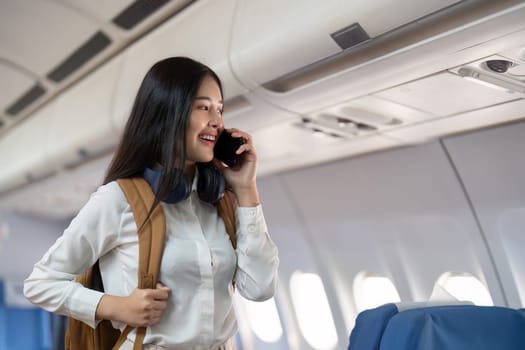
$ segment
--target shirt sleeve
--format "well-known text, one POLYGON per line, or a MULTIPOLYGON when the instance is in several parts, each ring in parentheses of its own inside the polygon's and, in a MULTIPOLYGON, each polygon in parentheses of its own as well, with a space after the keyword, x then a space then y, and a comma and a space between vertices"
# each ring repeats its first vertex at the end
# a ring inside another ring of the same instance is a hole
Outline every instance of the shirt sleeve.
POLYGON ((237 257, 237 268, 235 276, 236 285, 241 295, 249 300, 258 301, 263 301, 271 298, 274 294, 277 282, 277 277, 279 262, 277 248, 269 236, 261 205, 254 207, 240 207, 236 209, 237 219, 237 245, 236 249, 237 257))
POLYGON ((122 212, 129 207, 125 198, 117 183, 113 182, 99 188, 91 197, 73 220, 63 234, 35 265, 31 274, 24 282, 24 293, 27 299, 48 311, 70 316, 83 322, 94 328, 97 323, 95 319, 95 312, 103 293, 86 288, 73 280, 95 263, 98 258, 116 246, 118 241, 122 212))

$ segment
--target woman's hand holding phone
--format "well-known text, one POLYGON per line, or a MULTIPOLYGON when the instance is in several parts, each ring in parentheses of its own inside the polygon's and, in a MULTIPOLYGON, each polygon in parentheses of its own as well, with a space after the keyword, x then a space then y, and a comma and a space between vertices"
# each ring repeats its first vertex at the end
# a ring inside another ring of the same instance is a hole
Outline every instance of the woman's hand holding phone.
POLYGON ((223 131, 216 144, 214 152, 215 158, 220 161, 215 163, 222 171, 227 182, 231 187, 236 196, 240 206, 250 207, 259 204, 259 198, 256 183, 256 174, 257 156, 253 144, 252 136, 245 132, 235 128, 230 128, 223 131), (234 164, 233 166, 224 166, 222 163, 227 165, 234 164), (220 141, 221 137, 225 139, 220 141))

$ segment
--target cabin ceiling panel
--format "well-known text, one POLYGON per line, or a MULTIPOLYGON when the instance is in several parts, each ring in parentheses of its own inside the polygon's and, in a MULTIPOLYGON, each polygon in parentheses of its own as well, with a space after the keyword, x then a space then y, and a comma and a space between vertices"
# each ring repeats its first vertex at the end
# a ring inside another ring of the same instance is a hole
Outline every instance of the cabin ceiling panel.
POLYGON ((490 126, 517 120, 525 119, 525 99, 518 100, 502 104, 479 110, 476 110, 449 117, 439 118, 423 123, 416 124, 394 130, 385 131, 385 135, 410 142, 424 142, 442 136, 490 126))
POLYGON ((44 76, 54 68, 76 49, 82 43, 86 41, 98 30, 99 24, 91 19, 76 11, 57 2, 41 0, 22 1, 16 0, 3 0, 1 5, 0 18, 0 56, 25 68, 39 76, 44 76))
POLYGON ((401 144, 398 140, 375 133, 360 136, 336 137, 313 131, 302 126, 301 118, 297 117, 262 129, 257 130, 252 133, 259 158, 258 173, 262 175, 302 167, 307 167, 312 165, 324 163, 351 156, 397 146, 401 144))
POLYGON ((482 108, 516 99, 513 94, 468 80, 448 72, 444 72, 394 87, 375 94, 374 95, 394 102, 440 116, 447 116, 482 108))
MULTIPOLYGON (((435 117, 434 114, 426 112, 403 105, 371 95, 349 101, 341 105, 357 109, 362 109, 391 118, 398 118, 402 120, 403 124, 409 124, 414 122, 423 121, 435 117)), ((366 118, 360 121, 368 122, 366 118)))
POLYGON ((437 118, 433 114, 416 109, 374 96, 366 96, 352 100, 318 111, 308 114, 313 116, 318 119, 327 118, 335 119, 337 125, 333 125, 332 128, 342 130, 347 129, 352 133, 359 135, 365 132, 377 131, 380 132, 394 128, 400 128, 411 124, 437 118))
POLYGON ((283 110, 267 103, 262 99, 255 95, 249 93, 241 96, 245 102, 245 106, 236 110, 232 110, 228 108, 228 104, 225 105, 224 122, 226 127, 234 127, 251 132, 277 124, 279 125, 284 121, 298 118, 298 114, 283 110))

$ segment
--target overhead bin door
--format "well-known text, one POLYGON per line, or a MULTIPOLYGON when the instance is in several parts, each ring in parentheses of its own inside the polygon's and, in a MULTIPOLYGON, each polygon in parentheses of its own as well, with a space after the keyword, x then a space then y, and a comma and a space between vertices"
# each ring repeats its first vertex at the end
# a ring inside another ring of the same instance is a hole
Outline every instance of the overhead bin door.
POLYGON ((231 57, 234 70, 244 83, 254 86, 262 85, 282 76, 338 53, 346 46, 356 44, 366 39, 362 31, 370 38, 374 38, 460 1, 456 0, 427 0, 423 1, 401 0, 354 1, 340 0, 317 1, 313 0, 291 0, 287 1, 273 0, 264 1, 238 0, 233 27, 231 50, 231 57))

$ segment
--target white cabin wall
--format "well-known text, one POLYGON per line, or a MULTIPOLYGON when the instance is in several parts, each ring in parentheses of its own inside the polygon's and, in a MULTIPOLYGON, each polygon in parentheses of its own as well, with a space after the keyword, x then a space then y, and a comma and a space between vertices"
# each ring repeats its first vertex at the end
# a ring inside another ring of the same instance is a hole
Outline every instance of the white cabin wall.
MULTIPOLYGON (((306 273, 317 273, 323 280, 327 272, 324 266, 319 262, 320 257, 316 248, 312 246, 312 242, 307 228, 304 224, 304 219, 296 204, 286 188, 286 184, 280 176, 272 176, 259 182, 259 190, 264 210, 265 216, 272 219, 267 221, 272 238, 279 250, 280 267, 279 272, 279 283, 276 297, 276 301, 283 324, 284 331, 288 339, 289 346, 282 349, 298 350, 311 348, 301 335, 292 305, 290 290, 290 278, 295 271, 306 273)), ((277 349, 269 344, 265 344, 261 349, 277 349)), ((341 347, 345 344, 346 339, 339 339, 341 347)), ((323 281, 326 288, 330 281, 323 281)), ((340 317, 335 321, 341 326, 340 317)), ((332 298, 332 303, 337 302, 332 298)))
POLYGON ((525 176, 525 164, 523 160, 523 153, 525 149, 525 122, 521 122, 446 138, 444 143, 456 167, 468 194, 480 225, 492 253, 510 307, 523 307, 525 303, 525 190, 524 182, 525 176))
MULTIPOLYGON (((469 272, 486 285, 496 305, 520 306, 510 295, 504 295, 483 235, 477 222, 454 166, 440 140, 429 143, 375 153, 260 179, 261 194, 270 231, 279 248, 282 263, 280 293, 288 293, 289 278, 296 259, 304 254, 322 274, 329 297, 336 296, 330 305, 340 310, 332 310, 335 319, 342 313, 349 334, 358 311, 354 303, 352 286, 355 276, 362 270, 390 277, 398 289, 402 301, 424 301, 429 299, 435 283, 443 272, 469 272)), ((504 276, 505 293, 509 294, 508 283, 511 278, 516 278, 516 283, 521 283, 517 275, 525 265, 519 252, 525 247, 517 225, 523 222, 523 188, 516 190, 525 168, 521 165, 520 173, 504 184, 513 183, 507 190, 514 200, 521 198, 521 209, 515 204, 510 214, 513 225, 506 233, 507 250, 501 252, 501 259, 508 257, 507 265, 497 263, 499 277, 504 276)), ((509 137, 509 144, 493 154, 494 158, 505 158, 514 141, 509 137)), ((493 178, 487 177, 478 180, 478 190, 493 186, 493 178)), ((486 166, 501 168, 491 160, 479 161, 486 166)), ((497 203, 488 199, 486 205, 497 203)), ((502 221, 494 219, 493 226, 502 221)), ((507 140, 507 136, 502 136, 500 141, 507 140)), ((297 267, 305 266, 302 261, 297 267)), ((513 145, 518 153, 520 148, 513 145)))
POLYGON ((60 220, 55 221, 53 220, 37 219, 4 211, 0 211, 0 222, 3 225, 2 230, 5 234, 0 241, 0 279, 7 279, 17 282, 22 282, 29 274, 32 270, 35 263, 40 260, 43 255, 62 233, 68 224, 60 220))

